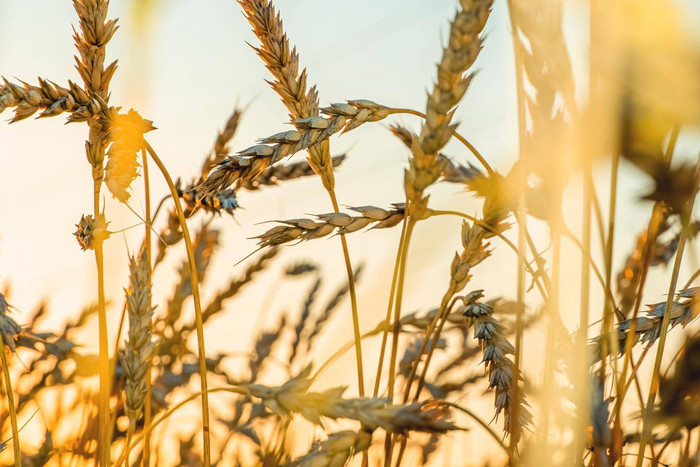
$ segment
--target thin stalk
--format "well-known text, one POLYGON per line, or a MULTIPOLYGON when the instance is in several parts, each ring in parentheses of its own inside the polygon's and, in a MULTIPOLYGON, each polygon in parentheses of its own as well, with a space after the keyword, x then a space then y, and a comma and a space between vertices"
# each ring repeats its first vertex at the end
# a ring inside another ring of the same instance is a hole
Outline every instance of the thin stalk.
MULTIPOLYGON (((413 230, 417 221, 409 216, 409 200, 407 199, 406 208, 407 206, 406 217, 407 219, 406 232, 401 250, 401 255, 394 313, 394 322, 391 352, 390 356, 388 395, 389 399, 393 401, 395 381, 396 365, 398 346, 402 301, 408 250, 413 230)), ((391 436, 387 435, 385 442, 385 458, 384 463, 385 467, 389 467, 391 463, 394 441, 391 436)))
MULTIPOLYGON (((579 317, 579 328, 576 334, 576 351, 573 357, 576 367, 576 384, 575 388, 577 412, 574 433, 574 441, 570 455, 570 460, 572 465, 576 463, 580 455, 585 449, 585 442, 584 435, 587 424, 587 386, 589 373, 587 345, 587 334, 589 318, 590 298, 590 266, 594 264, 592 260, 590 251, 591 245, 591 231, 592 217, 591 213, 593 180, 592 175, 592 160, 584 155, 583 168, 583 215, 581 248, 582 252, 580 277, 581 281, 579 317)), ((606 296, 611 295, 611 291, 605 287, 604 292, 606 296)))
MULTIPOLYGON (((611 168, 609 207, 609 215, 608 220, 604 254, 605 276, 605 290, 610 290, 611 286, 613 245, 616 211, 617 191, 619 160, 619 154, 614 153, 611 168)), ((604 299, 602 331, 603 336, 609 335, 612 331, 614 308, 607 294, 604 299)), ((604 386, 606 368, 605 361, 611 350, 609 346, 611 340, 603 338, 601 345, 602 350, 601 367, 599 373, 599 381, 604 386)))
MULTIPOLYGON (((652 455, 652 465, 655 463, 661 463, 660 460, 663 453, 673 441, 673 439, 680 430, 680 428, 674 428, 667 436, 667 438, 659 451, 656 455, 652 455)), ((685 465, 681 463, 680 465, 685 465)), ((681 445, 682 447, 682 442, 681 445)))
MULTIPOLYGON (((134 427, 132 423, 130 423, 127 431, 125 444, 124 448, 123 453, 120 457, 124 457, 124 463, 125 467, 129 467, 130 461, 131 446, 130 446, 134 431, 134 427)), ((120 463, 116 465, 121 465, 120 463)))
MULTIPOLYGON (((100 466, 105 467, 110 465, 110 409, 109 402, 110 398, 111 382, 106 305, 104 283, 104 262, 102 241, 97 241, 94 248, 97 272, 98 302, 99 371, 99 401, 98 405, 99 437, 98 447, 100 466)), ((94 215, 96 220, 100 213, 100 197, 101 177, 94 176, 94 215)))
MULTIPOLYGON (((145 198, 145 225, 144 240, 148 267, 149 289, 152 289, 152 275, 153 271, 152 260, 152 239, 151 235, 152 227, 151 207, 150 184, 148 165, 146 152, 142 149, 141 154, 143 171, 145 198)), ((152 364, 149 360, 145 377, 145 398, 143 410, 144 412, 144 427, 148 427, 152 420, 151 405, 151 392, 152 364)), ((150 432, 147 432, 144 437, 143 458, 143 467, 149 467, 150 463, 150 432)), ((152 301, 149 294, 149 299, 148 308, 152 307, 152 301)), ((151 321, 151 328, 153 323, 151 321)))
MULTIPOLYGON (((117 363, 119 356, 119 343, 121 336, 126 315, 127 306, 125 301, 122 309, 120 317, 114 344, 113 349, 113 356, 110 360, 110 374, 113 381, 116 376, 116 369, 117 363)), ((116 421, 116 413, 110 415, 110 421, 109 425, 110 433, 110 440, 113 434, 116 421)))
POLYGON ((683 287, 683 289, 686 289, 690 287, 690 286, 696 278, 697 279, 700 275, 700 269, 699 269, 694 272, 683 287))
POLYGON ((440 309, 431 323, 425 335, 419 352, 406 383, 403 402, 406 403, 410 395, 410 389, 417 370, 418 365, 420 361, 421 356, 424 352, 428 342, 432 340, 426 357, 413 400, 414 402, 418 401, 422 389, 424 385, 427 372, 433 354, 439 340, 446 321, 446 316, 450 313, 457 299, 455 296, 447 306, 441 305, 440 309), (439 318, 439 323, 435 331, 435 324, 439 318))
POLYGON ((659 337, 657 351, 655 359, 646 407, 646 412, 643 422, 643 426, 642 435, 640 439, 638 455, 637 467, 641 467, 641 458, 644 454, 645 446, 648 438, 651 434, 652 412, 660 382, 660 369, 666 342, 668 331, 668 326, 671 316, 671 309, 676 292, 676 288, 684 251, 687 240, 691 233, 689 228, 694 201, 694 195, 689 204, 688 209, 685 216, 683 229, 680 237, 666 303, 666 307, 661 326, 661 332, 659 337))
MULTIPOLYGON (((494 170, 477 149, 462 135, 456 131, 453 134, 455 138, 468 148, 479 161, 488 173, 492 175, 496 173, 494 170)), ((526 237, 528 245, 533 255, 536 258, 538 267, 538 272, 545 284, 546 289, 551 286, 540 262, 540 258, 533 240, 526 228, 526 237)), ((395 109, 391 109, 391 113, 401 113, 414 115, 425 119, 426 115, 424 113, 411 109, 397 108, 395 109)))
MULTIPOLYGON (((148 153, 161 172, 170 190, 181 226, 187 252, 195 313, 195 321, 198 346, 198 357, 201 389, 202 407, 203 463, 205 467, 210 467, 210 434, 207 374, 205 350, 205 344, 198 278, 193 247, 190 234, 178 196, 177 191, 167 170, 151 146, 146 141, 145 146, 148 153)), ((150 432, 144 427, 144 434, 150 432)))
POLYGON ((564 226, 564 236, 573 242, 581 252, 583 261, 584 261, 586 267, 592 269, 594 274, 598 280, 599 283, 604 292, 611 301, 613 305, 613 310, 616 307, 614 294, 612 290, 606 288, 605 279, 597 264, 594 261, 590 252, 590 235, 588 242, 588 248, 584 248, 584 244, 576 238, 577 237, 564 226))
POLYGON ((394 317, 392 343, 390 358, 389 373, 388 397, 393 401, 395 381, 396 364, 398 349, 398 342, 400 327, 400 321, 402 304, 402 300, 404 285, 408 251, 412 234, 416 221, 408 217, 404 241, 402 246, 396 295, 396 301, 394 311, 394 317))
MULTIPOLYGON (((647 228, 647 239, 642 256, 642 270, 633 313, 630 323, 630 327, 627 333, 630 336, 634 336, 636 331, 637 322, 637 318, 641 305, 644 287, 646 283, 652 246, 655 242, 661 220, 661 210, 660 205, 656 204, 654 209, 647 228)), ((622 384, 627 378, 627 372, 631 363, 631 354, 634 339, 628 338, 625 342, 624 358, 622 372, 618 380, 618 384, 622 384)), ((620 414, 621 410, 622 400, 617 396, 614 413, 615 424, 619 424, 621 418, 620 414)), ((612 331, 612 322, 609 322, 609 328, 604 327, 604 335, 610 335, 609 341, 616 346, 618 342, 612 331)), ((608 340, 602 339, 603 350, 605 353, 605 345, 608 340)), ((619 354, 618 349, 611 349, 613 354, 619 354)), ((618 387, 618 395, 620 392, 620 387, 618 387)))
MULTIPOLYGON (((359 396, 364 398, 364 383, 363 364, 360 327, 354 276, 347 243, 345 235, 341 234, 340 236, 346 270, 348 278, 349 292, 351 302, 353 329, 358 380, 359 396)), ((334 188, 328 188, 328 192, 335 212, 339 212, 339 207, 335 193, 334 188)))
POLYGON ((592 187, 592 197, 593 209, 595 216, 598 235, 599 244, 601 249, 604 250, 606 245, 605 234, 605 224, 603 218, 602 210, 599 198, 594 184, 592 187))
POLYGON ((636 375, 648 352, 651 346, 646 346, 643 350, 638 361, 633 365, 632 372, 632 376, 628 379, 624 385, 622 392, 617 394, 617 396, 624 400, 624 398, 629 388, 634 380, 636 375))
POLYGON ((396 467, 400 467, 403 458, 407 445, 407 437, 405 436, 401 436, 400 439, 400 445, 397 457, 396 466, 396 467))
MULTIPOLYGON (((636 331, 638 313, 641 306, 643 291, 647 276, 652 246, 656 243, 656 238, 661 221, 661 208, 660 203, 656 202, 647 229, 647 237, 642 259, 643 259, 643 264, 638 291, 633 314, 628 332, 628 335, 633 336, 636 331)), ((665 160, 670 163, 672 159, 680 130, 679 125, 672 128, 668 144, 664 156, 665 160)), ((625 358, 623 362, 623 368, 620 381, 625 381, 630 362, 632 343, 633 339, 626 339, 625 344, 625 358)), ((616 400, 614 416, 616 423, 620 424, 621 401, 619 397, 616 400)), ((604 332, 609 332, 611 342, 616 346, 618 341, 612 334, 612 323, 610 323, 610 329, 604 328, 604 332)), ((605 340, 603 340, 603 351, 605 351, 605 340)))
MULTIPOLYGON (((519 417, 518 412, 520 407, 519 398, 519 375, 521 370, 523 330, 522 315, 524 311, 525 287, 525 265, 527 261, 525 254, 525 244, 528 239, 534 255, 536 255, 534 244, 527 231, 527 221, 524 194, 525 180, 521 179, 519 189, 518 210, 515 214, 518 225, 518 260, 516 298, 518 304, 515 327, 515 344, 514 367, 515 383, 513 387, 513 408, 510 419, 511 423, 510 432, 515 432, 519 417)), ((526 149, 526 124, 523 79, 523 65, 517 38, 517 24, 513 5, 515 0, 508 0, 508 9, 511 26, 511 34, 515 66, 515 77, 518 124, 519 151, 521 155, 526 149)), ((510 438, 509 455, 511 459, 515 459, 515 455, 517 448, 517 443, 514 437, 510 438)))
MULTIPOLYGON (((525 311, 525 264, 527 264, 527 260, 525 256, 526 238, 526 219, 523 219, 525 211, 525 203, 524 190, 521 189, 519 196, 519 207, 518 214, 522 218, 518 220, 518 262, 516 288, 516 299, 517 303, 515 329, 514 360, 514 378, 515 382, 512 387, 512 398, 513 402, 510 417, 510 422, 509 433, 516 433, 520 428, 518 424, 521 398, 519 381, 521 372, 522 361, 524 325, 523 324, 523 315, 525 311)), ((517 441, 516 437, 510 436, 509 453, 511 460, 515 460, 517 451, 517 441)))
POLYGON ((14 463, 15 467, 21 467, 21 452, 16 410, 14 399, 14 394, 12 386, 7 358, 5 350, 5 346, 1 331, 0 333, 0 361, 2 365, 2 372, 7 396, 8 410, 10 418, 13 446, 14 463))
MULTIPOLYGON (((353 348, 355 343, 354 338, 343 345, 343 346, 338 349, 329 357, 325 360, 314 374, 309 378, 313 381, 317 380, 320 374, 324 372, 327 368, 335 362, 343 355, 348 351, 353 348)), ((361 337, 361 339, 366 339, 366 338, 378 335, 384 327, 383 322, 381 327, 378 327, 371 331, 364 333, 361 337)))
POLYGON ((557 211, 550 223, 550 236, 552 244, 552 284, 549 290, 548 313, 548 323, 547 330, 543 384, 543 392, 545 399, 541 409, 541 420, 542 448, 537 454, 540 460, 549 447, 549 436, 550 416, 552 400, 550 396, 554 395, 556 357, 555 352, 555 347, 556 334, 554 320, 560 319, 559 312, 559 280, 561 261, 561 236, 563 221, 561 214, 561 195, 552 196, 552 211, 557 211))
POLYGON ((401 253, 406 231, 407 223, 405 217, 402 223, 402 227, 399 244, 397 250, 394 268, 392 276, 391 289, 387 309, 384 329, 382 333, 382 339, 379 359, 373 392, 373 397, 377 397, 381 380, 381 376, 383 367, 383 363, 386 351, 386 345, 390 326, 391 316, 391 312, 393 308, 398 272, 401 260, 401 253))

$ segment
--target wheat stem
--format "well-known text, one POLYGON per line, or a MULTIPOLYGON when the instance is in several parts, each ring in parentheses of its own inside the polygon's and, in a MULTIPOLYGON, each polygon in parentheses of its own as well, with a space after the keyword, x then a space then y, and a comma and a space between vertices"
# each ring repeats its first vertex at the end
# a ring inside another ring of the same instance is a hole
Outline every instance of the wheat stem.
MULTIPOLYGON (((353 332, 355 344, 355 348, 359 393, 360 397, 364 397, 364 377, 360 327, 354 276, 345 234, 341 234, 340 236, 346 270, 348 278, 349 292, 351 304, 353 328, 353 332)), ((330 196, 334 211, 338 212, 339 208, 334 189, 329 187, 327 190, 330 196)))
POLYGON ((393 400, 394 392, 397 354, 398 352, 398 343, 402 303, 405 276, 408 252, 412 233, 416 223, 410 216, 407 216, 406 234, 404 236, 401 248, 396 297, 394 312, 394 324, 389 368, 389 376, 388 397, 393 400))
POLYGON ((169 188, 173 198, 178 218, 180 222, 187 253, 195 312, 196 331, 198 344, 198 356, 201 390, 202 410, 203 463, 205 467, 210 467, 210 438, 208 392, 205 346, 202 313, 200 299, 198 278, 191 238, 182 207, 178 199, 177 191, 167 170, 149 143, 145 142, 145 146, 148 153, 158 167, 169 188))
MULTIPOLYGON (((517 249, 519 261, 517 272, 516 289, 516 298, 518 306, 516 318, 515 333, 514 374, 519 376, 522 357, 522 340, 523 336, 522 317, 524 310, 525 280, 525 266, 526 262, 525 247, 527 231, 526 226, 525 205, 524 194, 525 180, 520 177, 519 182, 518 210, 515 214, 518 225, 518 245, 517 249)), ((508 10, 511 27, 511 36, 513 48, 515 71, 516 103, 517 104, 519 153, 523 154, 526 148, 526 125, 523 80, 522 58, 517 37, 517 26, 514 5, 515 0, 508 0, 508 10)), ((513 433, 513 428, 518 422, 519 403, 514 403, 510 429, 513 433)), ((517 446, 517 437, 510 437, 509 454, 513 460, 517 446)), ((513 389, 513 400, 518 401, 519 385, 517 377, 513 389)))
POLYGON ((382 337, 380 353, 377 369, 377 373, 373 393, 373 398, 378 395, 384 359, 386 351, 386 347, 390 324, 395 295, 398 272, 401 260, 401 253, 407 226, 407 224, 404 217, 404 222, 402 222, 402 228, 399 243, 397 249, 396 257, 393 272, 389 299, 388 302, 384 329, 382 333, 382 337))
MULTIPOLYGON (((586 390, 589 374, 589 369, 587 360, 587 334, 589 318, 590 298, 590 275, 591 265, 595 266, 591 257, 591 232, 592 214, 591 205, 593 180, 592 175, 592 162, 589 157, 585 157, 583 163, 583 216, 581 249, 582 253, 580 274, 581 280, 579 319, 579 327, 575 339, 576 351, 573 357, 576 367, 576 377, 575 386, 577 413, 574 431, 574 441, 571 451, 570 461, 575 464, 585 447, 583 438, 587 424, 588 405, 586 398, 586 390)), ((612 292, 605 285, 599 273, 597 273, 604 288, 604 294, 612 299, 612 292)))
POLYGON ((407 379, 406 386, 404 392, 404 404, 409 399, 411 386, 417 372, 418 365, 427 345, 430 345, 417 386, 413 400, 418 401, 422 389, 424 385, 427 372, 433 354, 441 335, 444 325, 447 320, 445 318, 451 311, 458 298, 454 297, 447 305, 444 300, 430 325, 426 331, 416 358, 415 362, 407 379), (439 320, 436 331, 435 328, 439 320))
POLYGON ((8 410, 10 418, 13 446, 14 463, 15 467, 19 467, 22 465, 21 456, 21 452, 19 434, 17 419, 16 408, 14 400, 14 394, 11 381, 9 369, 3 337, 3 333, 0 331, 0 362, 2 365, 2 375, 5 382, 5 386, 7 397, 8 410))
MULTIPOLYGON (((171 407, 160 416, 154 420, 148 427, 144 427, 144 429, 132 442, 130 447, 133 447, 142 441, 146 435, 152 433, 155 428, 163 422, 167 420, 170 416, 188 403, 200 397, 203 399, 207 398, 208 394, 216 392, 228 392, 236 394, 247 394, 246 390, 238 387, 217 387, 201 391, 197 391, 171 407)), ((116 465, 121 465, 124 461, 124 452, 115 464, 116 465)))
MULTIPOLYGON (((148 287, 152 288, 152 276, 153 272, 152 259, 152 245, 151 236, 152 226, 151 207, 150 184, 147 156, 146 151, 141 150, 145 196, 145 228, 144 237, 148 274, 149 282, 148 287)), ((152 362, 150 359, 147 363, 148 367, 145 378, 144 422, 144 427, 148 427, 152 420, 151 405, 151 390, 152 362)), ((144 440, 143 455, 143 467, 149 467, 150 463, 150 431, 145 436, 144 440)), ((152 307, 152 298, 149 293, 148 309, 152 307)))
MULTIPOLYGON (((662 221, 662 207, 658 201, 654 206, 652 214, 647 227, 647 236, 642 257, 642 266, 638 290, 633 313, 630 324, 629 335, 633 336, 636 331, 638 314, 641 306, 643 291, 645 285, 652 248, 656 241, 659 227, 662 221)), ((677 140, 681 128, 676 126, 672 129, 669 141, 663 158, 670 163, 674 153, 677 140)), ((633 339, 625 339, 625 357, 622 372, 619 380, 621 385, 626 379, 630 363, 633 339)), ((614 419, 617 427, 621 422, 621 400, 617 397, 614 409, 614 419)), ((618 340, 613 337, 612 322, 606 328, 604 320, 603 332, 608 334, 613 347, 618 347, 618 340)), ((606 261, 610 263, 613 251, 606 252, 606 261)), ((602 361, 604 364, 605 351, 605 340, 603 340, 603 357, 602 361)), ((612 251, 612 238, 608 238, 609 247, 612 251)), ((612 236, 613 225, 609 229, 609 237, 612 236)), ((617 172, 617 164, 613 166, 615 176, 617 172)), ((604 376, 604 365, 602 365, 601 372, 604 376)), ((619 349, 613 348, 616 356, 619 349)), ((619 160, 619 156, 615 156, 614 162, 619 160)), ((637 372, 632 375, 637 379, 637 372)), ((619 393, 622 386, 618 386, 619 393)))
MULTIPOLYGON (((393 402, 397 358, 401 311, 403 291, 407 259, 411 236, 416 223, 415 219, 409 215, 409 209, 411 205, 408 196, 406 202, 406 233, 402 240, 399 269, 394 316, 394 325, 390 358, 390 363, 388 368, 389 376, 388 396, 393 402)), ((396 438, 387 433, 385 444, 385 467, 391 466, 393 447, 396 438)))
MULTIPOLYGON (((104 263, 102 241, 96 241, 94 247, 97 272, 98 304, 99 369, 100 380, 99 387, 99 442, 98 440, 100 465, 105 467, 110 465, 110 409, 109 404, 111 383, 106 306, 104 284, 104 263)), ((94 179, 94 207, 95 219, 100 214, 99 201, 100 188, 102 179, 94 179)))

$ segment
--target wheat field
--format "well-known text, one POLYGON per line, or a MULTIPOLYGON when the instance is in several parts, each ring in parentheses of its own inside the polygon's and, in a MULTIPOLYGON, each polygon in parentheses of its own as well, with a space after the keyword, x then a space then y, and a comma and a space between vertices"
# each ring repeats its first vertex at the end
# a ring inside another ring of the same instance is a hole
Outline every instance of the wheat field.
POLYGON ((695 204, 700 183, 700 7, 684 0, 498 0, 347 2, 249 0, 186 1, 0 1, 0 148, 0 346, 0 465, 383 466, 433 465, 586 466, 700 466, 700 210, 695 204))

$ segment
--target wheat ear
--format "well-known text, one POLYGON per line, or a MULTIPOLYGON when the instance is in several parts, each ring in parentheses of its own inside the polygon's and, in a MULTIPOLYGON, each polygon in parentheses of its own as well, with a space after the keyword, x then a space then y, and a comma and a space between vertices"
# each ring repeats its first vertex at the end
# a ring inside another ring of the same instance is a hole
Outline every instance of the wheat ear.
MULTIPOLYGON (((143 410, 146 398, 148 394, 146 390, 146 379, 149 372, 149 365, 155 349, 155 343, 152 337, 152 318, 154 309, 151 305, 151 293, 149 265, 146 257, 139 258, 129 257, 130 283, 129 288, 125 290, 129 327, 127 340, 124 353, 121 358, 122 367, 125 377, 125 413, 129 420, 126 448, 128 449, 129 443, 143 410)), ((128 451, 125 458, 129 459, 128 451)))

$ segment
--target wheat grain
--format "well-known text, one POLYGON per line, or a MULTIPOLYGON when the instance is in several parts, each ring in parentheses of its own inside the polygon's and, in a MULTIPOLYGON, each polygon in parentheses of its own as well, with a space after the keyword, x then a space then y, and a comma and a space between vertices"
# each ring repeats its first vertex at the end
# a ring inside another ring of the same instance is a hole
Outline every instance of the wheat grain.
POLYGON ((295 277, 302 276, 306 274, 311 273, 318 271, 319 267, 316 263, 304 260, 302 261, 296 262, 287 266, 284 272, 285 276, 291 277, 295 277))
POLYGON ((80 57, 75 57, 77 70, 85 83, 85 87, 107 101, 109 83, 117 67, 116 60, 105 67, 105 47, 118 28, 116 20, 107 20, 107 13, 109 6, 109 1, 101 0, 74 0, 73 5, 79 18, 81 32, 74 31, 74 40, 80 57))

